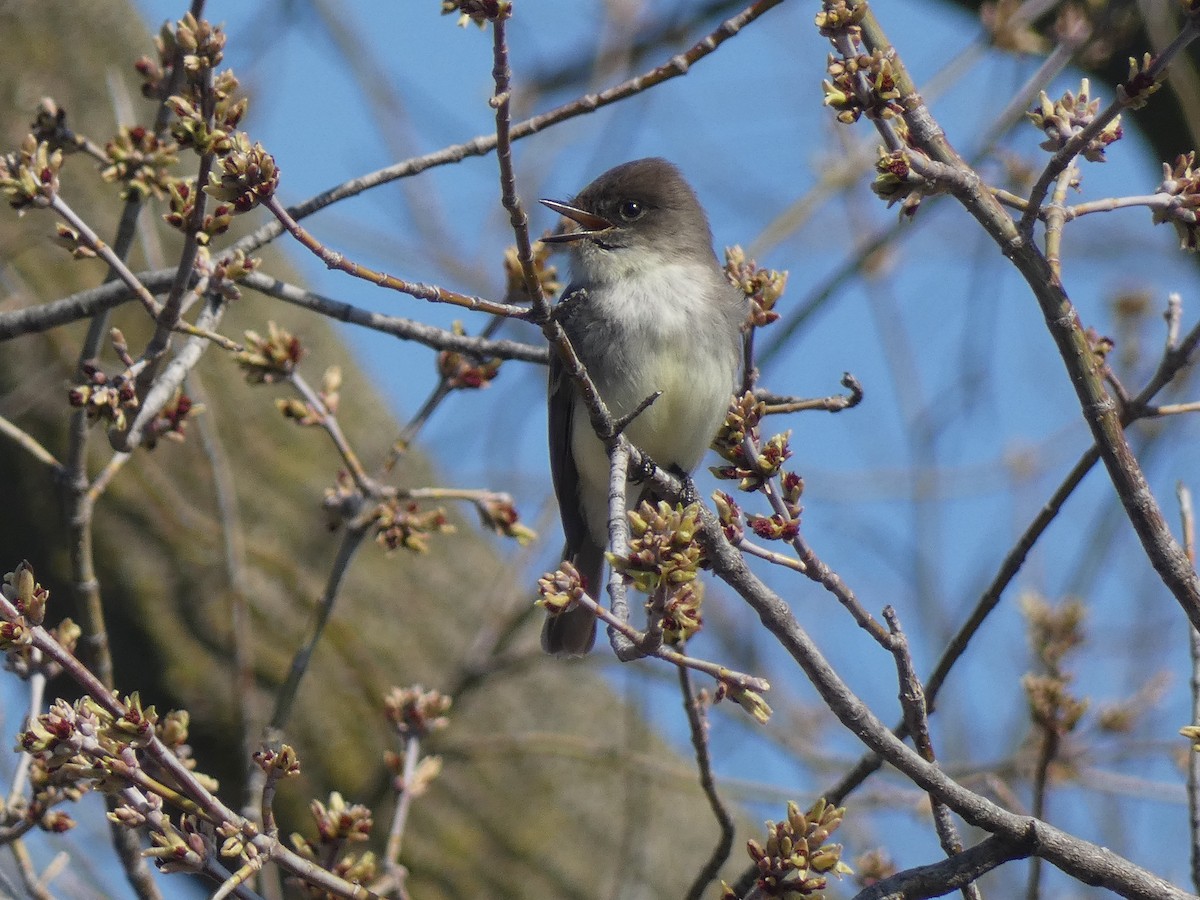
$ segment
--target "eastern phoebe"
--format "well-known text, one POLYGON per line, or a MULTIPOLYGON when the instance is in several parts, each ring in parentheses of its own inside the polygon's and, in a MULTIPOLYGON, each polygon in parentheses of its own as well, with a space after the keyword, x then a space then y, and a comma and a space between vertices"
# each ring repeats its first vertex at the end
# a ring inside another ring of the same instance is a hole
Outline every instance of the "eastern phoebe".
MULTIPOLYGON (((746 316, 746 296, 728 282, 714 254, 708 220, 694 192, 674 165, 658 157, 627 162, 602 174, 570 202, 540 201, 576 224, 578 229, 545 239, 570 245, 572 278, 564 297, 581 288, 586 294, 560 311, 560 322, 614 418, 628 414, 657 390, 662 395, 628 425, 625 436, 659 465, 681 474, 696 469, 726 414, 739 375, 742 327, 746 316)), ((577 389, 555 353, 550 355, 548 419, 551 470, 566 540, 564 554, 579 569, 590 596, 599 597, 608 542, 608 460, 577 389)), ((548 616, 542 631, 542 648, 556 655, 583 655, 592 648, 596 632, 595 616, 578 605, 561 614, 548 616)))

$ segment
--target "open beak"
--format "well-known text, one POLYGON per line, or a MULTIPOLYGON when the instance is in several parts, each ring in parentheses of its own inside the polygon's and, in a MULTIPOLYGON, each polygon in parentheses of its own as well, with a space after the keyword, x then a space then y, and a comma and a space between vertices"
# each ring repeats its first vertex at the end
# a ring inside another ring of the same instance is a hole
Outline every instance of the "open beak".
POLYGON ((543 205, 576 223, 580 228, 574 231, 556 234, 543 238, 543 242, 552 243, 564 243, 590 237, 604 232, 614 227, 613 223, 603 217, 579 208, 557 201, 546 199, 540 199, 543 205))

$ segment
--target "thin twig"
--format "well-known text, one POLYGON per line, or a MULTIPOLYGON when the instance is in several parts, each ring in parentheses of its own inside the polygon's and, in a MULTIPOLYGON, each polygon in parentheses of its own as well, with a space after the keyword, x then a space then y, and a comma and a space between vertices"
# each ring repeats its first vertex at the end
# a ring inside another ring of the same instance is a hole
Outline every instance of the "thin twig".
MULTIPOLYGON (((1200 754, 1191 748, 1188 752, 1186 771, 1187 779, 1188 825, 1192 884, 1200 893, 1200 754)), ((1195 565, 1196 559, 1195 519, 1192 495, 1188 486, 1181 482, 1177 486, 1177 499, 1179 505, 1184 548, 1195 565)), ((1192 712, 1190 721, 1200 724, 1200 630, 1189 628, 1189 646, 1191 662, 1190 687, 1192 712)))
MULTIPOLYGON (((924 154, 909 154, 914 169, 952 192, 1019 270, 1038 303, 1048 330, 1053 338, 1116 493, 1149 561, 1193 625, 1200 627, 1200 579, 1175 540, 1124 432, 1121 410, 1108 393, 1089 338, 1073 304, 1045 258, 1030 241, 1025 230, 1018 227, 972 169, 958 156, 916 91, 911 78, 869 7, 865 7, 860 31, 866 50, 887 53, 912 144, 924 154)), ((1113 118, 1102 115, 1066 143, 1071 152, 1060 151, 1046 170, 1052 182, 1094 134, 1094 126, 1102 127, 1113 118)), ((1156 77, 1172 55, 1200 34, 1200 15, 1189 15, 1178 40, 1155 61, 1147 77, 1156 77)), ((1033 197, 1025 219, 1035 221, 1045 190, 1033 197)))
MULTIPOLYGON (((888 605, 883 612, 892 640, 892 654, 897 670, 899 697, 905 721, 916 750, 927 763, 936 764, 936 756, 929 730, 924 688, 916 674, 906 638, 895 609, 888 605)), ((931 811, 935 828, 941 847, 949 858, 963 852, 963 845, 947 806, 934 796, 930 795, 931 811)), ((965 900, 979 900, 981 894, 975 884, 967 884, 961 888, 965 900)))
POLYGON ((418 764, 420 757, 420 737, 415 734, 410 734, 405 741, 404 754, 404 767, 397 792, 396 804, 387 839, 383 862, 384 869, 396 887, 402 889, 406 878, 407 870, 399 863, 404 832, 414 796, 418 764))
MULTIPOLYGON (((102 241, 80 216, 59 196, 51 197, 50 207, 80 233, 81 240, 113 269, 142 304, 153 319, 157 321, 162 313, 162 307, 149 289, 137 280, 136 276, 106 243, 102 241)), ((243 349, 238 343, 223 336, 180 319, 172 326, 171 330, 210 341, 227 350, 236 351, 243 349)))
MULTIPOLYGON (((118 450, 130 452, 142 443, 146 427, 156 419, 161 411, 174 396, 199 361, 208 344, 202 334, 194 336, 185 343, 161 372, 142 401, 138 412, 125 433, 110 433, 110 443, 118 450)), ((198 325, 217 327, 228 305, 220 296, 210 295, 197 321, 198 325)))
POLYGON ((314 415, 317 423, 330 437, 357 487, 366 497, 377 498, 383 495, 383 490, 368 474, 341 429, 336 415, 299 372, 294 371, 288 376, 288 380, 304 400, 314 415))
POLYGON ((502 14, 493 23, 493 75, 495 90, 490 102, 495 110, 496 134, 496 153, 501 193, 501 204, 509 214, 510 224, 514 232, 518 264, 521 269, 525 292, 529 300, 544 313, 549 307, 533 261, 528 218, 516 190, 512 159, 511 128, 511 69, 506 38, 507 15, 502 14))
MULTIPOLYGON (((548 348, 513 340, 494 340, 487 337, 462 334, 406 318, 390 316, 357 307, 284 282, 259 272, 252 272, 239 281, 240 285, 336 320, 360 326, 404 340, 410 340, 437 350, 449 350, 478 357, 526 361, 544 365, 548 360, 548 348)), ((4 337, 2 317, 0 318, 0 338, 4 337)))
MULTIPOLYGON (((1031 190, 1026 210, 1018 226, 1019 233, 1027 241, 1031 238, 1034 225, 1042 208, 1042 204, 1051 186, 1091 141, 1097 137, 1123 110, 1131 104, 1131 100, 1121 92, 1104 110, 1097 114, 1087 126, 1072 135, 1050 160, 1031 190)), ((1200 18, 1193 14, 1185 18, 1183 28, 1173 41, 1154 60, 1144 74, 1146 81, 1157 82, 1165 75, 1165 70, 1172 60, 1200 35, 1200 18)), ((1135 99, 1144 97, 1144 92, 1136 95, 1135 99)))
MULTIPOLYGON (((123 281, 113 280, 96 287, 80 291, 55 301, 25 308, 0 312, 0 342, 29 334, 41 333, 86 318, 99 315, 134 299, 136 293, 123 281)), ((136 272, 134 278, 154 294, 168 289, 174 277, 173 270, 159 270, 136 272)), ((86 343, 81 358, 90 359, 97 355, 99 344, 99 337, 91 350, 86 343)), ((101 316, 99 330, 102 336, 108 332, 101 316)), ((192 285, 199 276, 193 275, 192 285)), ((120 248, 116 245, 113 252, 120 248)))
POLYGON ((51 468, 56 475, 63 473, 66 469, 46 448, 31 435, 4 417, 0 415, 0 434, 10 439, 39 462, 51 468))
POLYGON ((725 541, 720 524, 712 513, 702 509, 702 527, 698 536, 714 572, 742 596, 805 674, 823 700, 844 727, 884 758, 917 786, 933 794, 969 823, 1029 849, 1075 878, 1089 884, 1100 885, 1128 897, 1183 900, 1191 896, 1174 885, 1110 851, 1031 817, 1016 815, 958 783, 937 766, 926 761, 895 737, 835 672, 784 601, 751 572, 741 555, 725 541))
MULTIPOLYGON (((937 696, 956 663, 965 653, 970 641, 999 603, 1004 592, 1021 569, 1029 553, 1084 478, 1100 459, 1099 449, 1094 443, 1080 458, 1005 556, 997 572, 971 612, 947 645, 926 682, 926 699, 929 712, 934 710, 937 696)), ((1180 340, 1178 332, 1182 309, 1178 294, 1172 294, 1168 301, 1166 342, 1156 371, 1144 388, 1122 411, 1123 421, 1132 422, 1142 408, 1188 364, 1192 354, 1200 344, 1200 322, 1180 340)), ((838 804, 880 766, 882 761, 879 755, 868 753, 835 786, 823 794, 828 800, 838 804)), ((897 736, 902 738, 908 733, 901 722, 894 730, 897 736)))
POLYGON ((678 674, 684 709, 687 716, 700 784, 720 829, 718 841, 705 864, 697 874, 685 896, 687 900, 699 900, 717 875, 730 854, 735 830, 732 817, 718 794, 712 768, 708 740, 708 726, 705 709, 705 701, 696 695, 687 668, 679 667, 678 674))
POLYGON ((425 301, 450 304, 472 310, 513 318, 525 318, 529 312, 528 308, 463 294, 445 289, 435 285, 411 282, 368 268, 327 247, 299 224, 273 195, 261 204, 276 217, 297 241, 325 263, 328 268, 335 269, 385 288, 406 294, 425 301))
POLYGON ((277 694, 275 706, 269 722, 266 743, 272 747, 278 739, 290 716, 300 682, 306 673, 313 654, 331 614, 351 562, 368 530, 368 525, 360 522, 352 522, 347 527, 340 544, 322 595, 317 605, 309 637, 294 655, 287 678, 277 694))
POLYGON ((854 375, 845 371, 840 383, 849 390, 849 394, 836 394, 821 398, 803 398, 787 397, 761 390, 755 391, 755 398, 766 404, 765 415, 771 415, 813 410, 821 410, 834 413, 853 408, 861 402, 864 396, 862 385, 854 375))
MULTIPOLYGON (((673 56, 666 62, 604 91, 585 95, 547 112, 512 125, 509 135, 514 142, 536 134, 549 127, 613 104, 677 77, 685 75, 695 63, 710 55, 724 43, 783 0, 758 0, 724 22, 684 52, 673 56)), ((456 163, 466 158, 485 155, 496 148, 497 135, 493 132, 419 157, 412 158, 333 187, 288 210, 292 218, 298 221, 336 202, 398 179, 409 177, 439 166, 456 163)), ((228 252, 242 251, 248 254, 280 236, 285 230, 280 222, 270 222, 235 243, 228 252)))
POLYGON ((1060 282, 1062 277, 1061 266, 1061 248, 1065 210, 1064 206, 1068 190, 1077 173, 1077 167, 1073 164, 1067 166, 1059 176, 1056 182, 1050 205, 1044 210, 1045 220, 1045 254, 1052 276, 1060 282))
MULTIPOLYGON (((614 443, 609 452, 609 476, 607 500, 609 547, 615 556, 626 556, 628 552, 627 487, 628 482, 629 444, 623 440, 614 443)), ((628 601, 628 578, 615 567, 611 567, 607 588, 609 595, 612 614, 619 622, 628 623, 630 616, 628 601)), ((609 629, 609 639, 618 658, 623 658, 634 651, 632 644, 620 631, 609 629)))

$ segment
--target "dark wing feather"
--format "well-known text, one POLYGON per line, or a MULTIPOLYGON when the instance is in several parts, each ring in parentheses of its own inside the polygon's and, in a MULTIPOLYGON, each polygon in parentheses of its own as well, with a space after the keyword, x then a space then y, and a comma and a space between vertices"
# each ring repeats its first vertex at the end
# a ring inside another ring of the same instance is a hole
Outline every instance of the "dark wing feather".
POLYGON ((548 409, 548 427, 549 453, 553 485, 560 509, 567 550, 565 557, 569 558, 588 538, 587 525, 582 516, 578 494, 579 478, 571 446, 574 409, 577 393, 557 353, 551 351, 549 366, 548 409))
MULTIPOLYGON (((558 355, 552 351, 549 366, 548 399, 548 432, 551 472, 565 537, 563 558, 571 560, 579 569, 590 594, 594 597, 599 593, 604 563, 604 548, 595 545, 583 516, 579 496, 579 477, 571 447, 576 390, 558 355)), ((559 655, 582 655, 589 651, 594 641, 595 619, 588 609, 578 606, 557 616, 548 616, 543 626, 542 645, 547 652, 559 655)))

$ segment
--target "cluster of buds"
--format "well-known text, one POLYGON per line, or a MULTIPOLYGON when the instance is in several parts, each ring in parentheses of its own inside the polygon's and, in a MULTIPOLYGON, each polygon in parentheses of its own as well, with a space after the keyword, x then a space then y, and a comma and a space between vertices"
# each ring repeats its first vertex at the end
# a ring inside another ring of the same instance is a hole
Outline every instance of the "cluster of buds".
MULTIPOLYGON (((764 896, 792 900, 822 897, 830 874, 839 876, 852 873, 849 867, 841 861, 842 845, 825 843, 841 823, 845 808, 830 806, 822 799, 817 801, 807 813, 802 813, 794 802, 788 802, 787 817, 783 822, 766 822, 767 836, 765 846, 754 840, 747 841, 748 852, 758 872, 757 887, 764 896)), ((732 891, 726 886, 725 898, 734 898, 732 891)))
POLYGON ((715 491, 712 496, 720 524, 727 540, 735 547, 739 545, 744 535, 745 522, 741 508, 731 495, 722 491, 715 491))
POLYGON ((208 267, 209 277, 209 290, 218 292, 228 300, 238 300, 242 294, 236 283, 258 268, 262 259, 247 256, 243 250, 235 250, 233 254, 223 256, 209 266, 207 251, 203 251, 198 258, 198 268, 208 267))
POLYGON ((758 442, 758 425, 765 412, 765 404, 755 398, 750 391, 734 401, 726 418, 713 442, 713 448, 731 465, 711 467, 713 474, 722 480, 738 480, 740 490, 749 492, 758 490, 769 480, 780 473, 783 464, 791 455, 789 443, 790 431, 775 435, 759 448, 753 459, 747 453, 745 442, 758 442))
POLYGON ((70 227, 59 221, 56 225, 56 240, 58 244, 68 250, 74 259, 84 259, 93 258, 97 255, 90 241, 76 229, 70 227))
POLYGON ((231 203, 239 214, 247 212, 273 195, 278 185, 279 171, 272 156, 258 143, 251 145, 248 137, 240 132, 232 138, 232 147, 219 161, 210 173, 205 192, 219 201, 231 203))
POLYGON ((60 149, 68 153, 83 149, 87 142, 68 127, 66 112, 53 98, 44 97, 39 102, 32 125, 32 132, 36 140, 47 142, 52 150, 60 149))
POLYGON ((615 570, 628 577, 637 590, 652 595, 663 589, 670 590, 693 581, 705 560, 703 551, 695 539, 700 526, 700 505, 696 502, 685 507, 660 501, 656 505, 644 500, 635 510, 629 511, 630 540, 627 553, 622 555, 608 553, 607 557, 615 570))
POLYGON ((118 431, 126 429, 128 414, 139 407, 134 380, 125 374, 114 377, 109 376, 93 363, 88 362, 81 365, 81 371, 87 381, 70 389, 67 397, 71 406, 84 409, 89 422, 104 421, 118 431))
POLYGON ((730 283, 742 291, 749 300, 748 324, 752 328, 761 328, 779 319, 779 314, 773 310, 785 291, 788 277, 787 271, 759 268, 754 260, 746 260, 745 253, 739 245, 725 249, 725 274, 730 283))
MULTIPOLYGON (((757 691, 746 685, 731 679, 724 679, 719 681, 714 696, 714 702, 720 702, 728 698, 740 706, 760 724, 766 724, 769 720, 773 711, 762 695, 757 691)), ((764 688, 770 687, 763 682, 764 688)))
POLYGON ((1049 49, 1047 40, 1034 27, 1030 17, 1026 16, 1019 0, 988 0, 980 5, 979 14, 980 22, 992 46, 1000 50, 1017 54, 1044 55, 1049 49))
POLYGON ((1085 606, 1076 599, 1069 600, 1057 606, 1051 605, 1045 598, 1033 593, 1022 595, 1020 602, 1020 609, 1028 624, 1030 644, 1039 663, 1050 671, 1059 671, 1070 652, 1081 646, 1086 638, 1083 626, 1086 615, 1085 606))
POLYGON ((739 461, 744 459, 743 442, 748 438, 756 441, 758 434, 758 426, 766 412, 766 404, 755 398, 752 392, 745 392, 742 396, 733 400, 726 417, 712 443, 712 448, 727 461, 739 461))
POLYGON ((1023 676, 1021 683, 1024 690, 1032 719, 1040 729, 1060 737, 1073 731, 1087 710, 1090 702, 1085 698, 1077 698, 1069 691, 1069 678, 1061 675, 1038 675, 1030 673, 1023 676))
POLYGON ((1096 365, 1101 366, 1105 365, 1108 357, 1115 348, 1115 341, 1110 337, 1103 334, 1089 325, 1085 331, 1084 335, 1090 349, 1096 365))
POLYGON ((441 11, 443 15, 459 13, 457 24, 462 27, 472 21, 481 28, 485 27, 487 23, 496 21, 510 17, 512 13, 512 0, 442 0, 441 11))
POLYGON ((117 717, 86 695, 72 704, 62 699, 56 700, 47 712, 40 715, 17 737, 20 747, 40 761, 52 772, 64 769, 77 775, 82 782, 99 782, 102 788, 115 790, 119 785, 110 779, 125 771, 138 756, 125 752, 141 750, 155 737, 159 720, 154 706, 143 708, 139 697, 136 693, 123 700, 125 711, 117 717))
POLYGON ((1117 87, 1117 97, 1123 104, 1132 109, 1138 109, 1146 105, 1149 97, 1162 86, 1163 71, 1156 76, 1151 71, 1155 61, 1150 53, 1145 53, 1141 60, 1130 56, 1127 80, 1117 87))
POLYGON ((52 149, 47 141, 39 141, 31 134, 25 137, 19 150, 0 157, 0 187, 11 207, 23 213, 28 208, 43 208, 48 207, 59 190, 59 172, 62 166, 63 154, 62 149, 52 149))
MULTIPOLYGON (((32 629, 43 624, 49 597, 49 590, 36 581, 32 566, 27 561, 23 561, 12 571, 5 573, 0 581, 0 596, 7 605, 0 613, 0 651, 6 655, 5 666, 23 680, 34 674, 52 677, 61 671, 61 666, 48 656, 34 649, 32 629)), ((59 624, 49 630, 51 636, 67 653, 73 653, 82 630, 70 618, 64 618, 59 624)))
MULTIPOLYGON (((438 353, 436 362, 439 375, 445 382, 448 387, 455 389, 475 389, 487 387, 497 376, 501 361, 497 359, 481 360, 477 357, 451 350, 443 350, 438 353)), ((459 320, 451 324, 453 333, 460 336, 465 334, 465 330, 459 320)))
POLYGON ((174 95, 167 99, 167 105, 177 117, 171 128, 172 134, 181 147, 187 147, 202 155, 210 153, 222 156, 235 148, 234 135, 247 109, 247 98, 234 96, 240 82, 231 71, 225 70, 215 75, 211 86, 205 89, 211 93, 213 111, 211 121, 202 113, 203 101, 197 96, 174 95))
POLYGON ((320 405, 296 398, 281 398, 276 400, 276 406, 284 416, 302 426, 322 425, 326 422, 328 416, 336 415, 340 402, 339 390, 342 382, 342 372, 340 366, 332 365, 325 370, 322 379, 322 387, 318 394, 320 405))
POLYGON ((897 202, 901 204, 901 216, 912 218, 924 198, 944 191, 939 185, 914 171, 912 165, 912 155, 922 153, 915 148, 911 148, 889 152, 880 146, 879 156, 875 164, 876 175, 871 186, 872 191, 886 202, 889 208, 897 202))
POLYGON ((752 515, 748 516, 747 522, 756 536, 766 540, 792 540, 798 535, 800 527, 800 516, 802 508, 799 502, 803 489, 803 479, 795 472, 784 472, 780 479, 781 497, 787 514, 776 513, 770 516, 752 515))
POLYGON ((142 200, 149 196, 162 197, 168 195, 172 179, 168 169, 178 161, 177 146, 172 142, 164 142, 150 130, 140 125, 131 127, 121 126, 116 136, 104 146, 107 164, 99 173, 105 182, 122 184, 122 200, 142 200))
POLYGON ((1087 700, 1074 697, 1069 688, 1071 677, 1064 665, 1069 654, 1083 643, 1085 636, 1083 628, 1086 607, 1079 601, 1072 599, 1055 607, 1038 595, 1028 594, 1021 598, 1020 608, 1028 623, 1029 639, 1034 655, 1044 674, 1026 674, 1022 680, 1032 719, 1040 729, 1060 737, 1074 730, 1089 706, 1087 700))
MULTIPOLYGON (((318 837, 316 843, 296 833, 291 835, 292 846, 302 857, 325 868, 335 875, 356 884, 369 884, 379 876, 379 863, 371 851, 359 853, 344 852, 346 844, 366 842, 369 838, 373 823, 370 809, 360 804, 348 804, 338 792, 332 792, 327 804, 314 800, 309 807, 317 827, 318 837), (335 856, 336 860, 329 865, 330 858, 335 856)), ((326 893, 309 888, 308 894, 315 897, 328 897, 326 893)))
MULTIPOLYGON (((1048 151, 1056 152, 1062 149, 1073 137, 1091 124, 1099 111, 1100 101, 1089 97, 1090 82, 1085 77, 1082 81, 1078 95, 1068 90, 1056 101, 1052 101, 1043 90, 1036 108, 1026 113, 1033 125, 1044 132, 1048 138, 1038 146, 1048 151)), ((1105 148, 1122 137, 1123 132, 1120 123, 1120 116, 1116 116, 1092 139, 1080 150, 1085 159, 1094 162, 1103 162, 1105 158, 1105 148)))
POLYGON ((135 62, 134 67, 142 79, 141 92, 146 99, 165 101, 177 54, 177 47, 175 31, 169 23, 164 23, 154 40, 157 60, 145 55, 135 62))
POLYGON ((815 15, 815 23, 821 35, 828 38, 832 38, 846 34, 856 40, 861 30, 860 24, 867 11, 867 4, 858 0, 826 0, 821 11, 815 15))
POLYGON ((428 552, 428 536, 436 534, 452 534, 455 530, 442 507, 422 511, 417 502, 391 498, 376 507, 374 520, 375 540, 384 547, 389 553, 401 548, 421 553, 428 552))
POLYGON ((270 321, 268 325, 268 335, 264 337, 252 329, 245 332, 246 349, 236 354, 235 360, 245 372, 247 381, 260 384, 269 384, 284 380, 290 376, 305 352, 300 340, 294 335, 270 321))
MULTIPOLYGON (((181 815, 178 827, 174 826, 166 816, 161 819, 161 825, 150 831, 151 847, 143 852, 154 861, 159 870, 167 874, 179 872, 201 872, 210 851, 210 844, 200 823, 193 814, 181 815)), ((140 811, 128 805, 117 808, 109 815, 109 819, 131 828, 135 828, 145 824, 144 817, 140 811)))
POLYGON ((538 582, 538 598, 535 603, 552 615, 558 615, 573 607, 585 594, 588 586, 584 584, 582 576, 570 561, 564 560, 557 570, 542 577, 538 582))
POLYGON ((703 620, 701 612, 704 595, 704 585, 699 579, 676 586, 662 604, 662 625, 663 639, 667 644, 682 645, 703 627, 703 620))
POLYGON ((359 842, 368 840, 373 823, 371 811, 361 804, 348 804, 337 791, 330 793, 328 805, 316 800, 311 801, 310 810, 316 823, 320 842, 324 844, 340 843, 344 841, 359 842))
POLYGON ((498 535, 516 540, 520 546, 525 546, 537 537, 537 533, 519 521, 519 514, 510 495, 503 493, 494 493, 488 492, 475 501, 475 506, 484 527, 489 529, 498 535))
POLYGON ((836 111, 838 120, 845 124, 853 124, 864 114, 871 118, 889 119, 904 111, 899 101, 900 93, 896 85, 892 60, 882 51, 876 50, 870 53, 848 58, 829 55, 827 70, 830 78, 822 82, 824 97, 823 103, 836 111))
POLYGON ((1200 167, 1196 166, 1195 150, 1178 157, 1173 165, 1163 163, 1164 178, 1157 191, 1169 195, 1172 199, 1168 205, 1153 207, 1153 220, 1155 224, 1170 222, 1179 236, 1181 249, 1194 252, 1200 245, 1200 230, 1197 223, 1200 212, 1200 167))
MULTIPOLYGON (((194 179, 172 179, 168 185, 169 199, 169 211, 163 215, 163 219, 170 227, 183 231, 193 228, 197 198, 194 179)), ((233 209, 231 205, 222 203, 217 205, 211 212, 206 210, 205 214, 196 231, 196 240, 202 246, 208 245, 213 237, 219 236, 227 231, 232 221, 233 209)))
POLYGON ((195 403, 183 390, 177 390, 171 401, 167 403, 155 418, 148 423, 143 434, 143 445, 148 449, 154 449, 159 439, 164 437, 175 442, 184 442, 188 420, 204 411, 204 405, 195 403))
POLYGON ((386 699, 384 705, 386 717, 401 738, 415 737, 423 739, 432 732, 446 727, 450 723, 446 715, 452 704, 452 698, 435 690, 425 690, 420 684, 407 688, 394 687, 386 699))
MULTIPOLYGON (((551 262, 552 246, 541 241, 533 241, 531 253, 534 270, 543 297, 554 297, 562 288, 557 269, 551 262)), ((523 270, 519 262, 516 246, 509 246, 505 252, 503 264, 506 282, 505 298, 507 302, 515 302, 527 298, 523 270)))
POLYGON ((338 472, 334 486, 325 489, 322 501, 322 509, 328 526, 331 531, 336 530, 342 522, 351 519, 358 514, 362 504, 363 496, 352 476, 344 470, 338 472))
POLYGON ((1178 733, 1190 742, 1193 752, 1200 752, 1200 725, 1190 725, 1182 727, 1178 733))
POLYGON ((268 776, 281 777, 297 777, 301 772, 300 760, 294 748, 287 744, 281 744, 278 749, 266 747, 254 752, 252 757, 254 761, 268 776))
POLYGON ((443 764, 442 757, 435 755, 421 755, 417 761, 414 771, 406 775, 406 752, 385 751, 384 756, 384 764, 392 775, 392 788, 398 793, 403 792, 414 798, 423 795, 442 772, 443 764))
POLYGON ((189 12, 176 24, 175 39, 178 47, 183 53, 183 68, 190 78, 195 78, 205 72, 214 70, 222 60, 226 38, 222 26, 214 26, 206 20, 198 20, 189 12))
POLYGON ((29 625, 38 626, 43 623, 50 592, 36 581, 33 569, 28 561, 22 561, 14 570, 5 574, 0 585, 0 595, 14 607, 19 618, 29 625))

